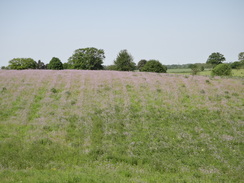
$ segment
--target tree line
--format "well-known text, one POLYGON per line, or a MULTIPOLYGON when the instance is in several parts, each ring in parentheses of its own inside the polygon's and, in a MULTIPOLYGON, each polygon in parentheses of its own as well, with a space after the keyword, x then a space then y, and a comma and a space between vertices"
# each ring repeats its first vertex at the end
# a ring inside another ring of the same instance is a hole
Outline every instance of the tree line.
POLYGON ((45 64, 39 60, 38 63, 31 58, 15 58, 9 61, 9 65, 5 67, 4 65, 1 69, 13 69, 17 70, 30 69, 44 69, 59 70, 68 69, 91 70, 107 70, 128 71, 133 71, 138 69, 145 72, 151 72, 166 73, 167 67, 163 65, 157 60, 148 60, 150 61, 143 60, 138 63, 138 65, 133 61, 133 57, 126 49, 122 50, 118 53, 117 57, 114 61, 114 65, 104 66, 103 61, 105 58, 105 54, 103 49, 99 49, 92 47, 84 48, 75 50, 73 54, 66 63, 62 63, 60 59, 56 57, 53 57, 48 64, 45 64))
MULTIPOLYGON (((99 49, 92 47, 82 48, 75 50, 73 54, 66 63, 62 63, 60 59, 54 56, 47 65, 40 61, 37 62, 31 58, 15 58, 9 61, 9 65, 5 67, 4 65, 1 69, 15 69, 19 70, 28 69, 45 69, 58 70, 69 69, 92 70, 108 70, 127 71, 131 71, 138 70, 142 72, 149 72, 166 73, 168 68, 192 68, 193 74, 202 71, 206 68, 213 68, 213 71, 217 65, 221 65, 226 60, 224 56, 220 52, 212 53, 207 59, 206 63, 189 64, 177 65, 178 64, 170 65, 165 65, 161 64, 159 60, 147 60, 143 59, 139 61, 137 66, 133 59, 133 56, 125 49, 120 51, 114 61, 113 65, 105 66, 103 65, 103 61, 105 58, 105 54, 103 49, 99 49)), ((228 68, 236 69, 244 67, 244 52, 241 52, 238 56, 238 61, 224 65, 228 65, 228 68)))

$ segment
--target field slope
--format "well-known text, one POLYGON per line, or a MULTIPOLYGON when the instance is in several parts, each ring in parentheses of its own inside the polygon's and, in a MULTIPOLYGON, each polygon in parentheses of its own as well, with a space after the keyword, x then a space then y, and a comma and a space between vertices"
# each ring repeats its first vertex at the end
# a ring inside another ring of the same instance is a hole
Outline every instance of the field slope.
POLYGON ((167 74, 125 72, 109 71, 79 71, 75 70, 55 71, 46 71, 32 70, 22 71, 0 70, 0 182, 134 182, 240 182, 244 180, 243 172, 244 164, 243 134, 244 114, 244 80, 231 78, 210 78, 206 76, 190 76, 167 74))

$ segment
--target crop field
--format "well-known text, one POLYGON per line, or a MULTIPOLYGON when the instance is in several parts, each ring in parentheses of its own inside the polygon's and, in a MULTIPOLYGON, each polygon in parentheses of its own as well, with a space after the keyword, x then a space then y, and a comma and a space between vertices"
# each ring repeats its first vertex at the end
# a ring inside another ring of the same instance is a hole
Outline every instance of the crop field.
POLYGON ((89 182, 134 182, 138 183, 151 182, 240 182, 244 180, 244 88, 244 78, 229 78, 168 74, 145 73, 141 72, 95 71, 64 70, 60 71, 42 70, 28 70, 22 71, 0 70, 0 182, 27 182, 31 183, 40 182, 44 183, 89 182))

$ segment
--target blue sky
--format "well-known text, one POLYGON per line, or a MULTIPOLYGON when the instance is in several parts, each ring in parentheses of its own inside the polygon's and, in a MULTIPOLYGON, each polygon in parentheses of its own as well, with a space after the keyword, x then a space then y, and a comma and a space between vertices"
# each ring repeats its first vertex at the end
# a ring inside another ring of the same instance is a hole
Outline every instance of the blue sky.
POLYGON ((26 58, 28 57, 48 63, 52 57, 58 57, 64 64, 77 48, 93 47, 104 49, 106 58, 103 65, 111 65, 121 49, 127 49, 132 55, 136 63, 141 59, 156 59, 165 64, 204 63, 212 52, 221 52, 226 58, 227 62, 237 61, 239 52, 244 52, 244 0, 0 0, 0 66, 6 66, 11 58, 26 58))

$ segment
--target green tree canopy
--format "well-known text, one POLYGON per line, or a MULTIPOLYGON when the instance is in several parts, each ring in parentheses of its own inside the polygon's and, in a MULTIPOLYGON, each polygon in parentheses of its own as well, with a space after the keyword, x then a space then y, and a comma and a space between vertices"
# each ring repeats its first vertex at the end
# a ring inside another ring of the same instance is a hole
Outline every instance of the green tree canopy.
POLYGON ((53 57, 50 61, 48 65, 48 69, 57 70, 62 70, 63 69, 63 65, 59 58, 53 57))
POLYGON ((99 70, 103 69, 103 66, 102 66, 104 58, 105 58, 104 51, 105 50, 94 48, 95 47, 91 47, 87 48, 83 48, 75 50, 74 54, 68 59, 68 64, 70 64, 71 69, 75 69, 92 70, 99 70))
POLYGON ((116 65, 108 65, 107 67, 106 65, 106 70, 117 70, 117 69, 116 65))
POLYGON ((162 73, 166 73, 167 69, 167 67, 163 65, 157 60, 149 60, 143 67, 141 70, 141 71, 146 72, 151 72, 162 73))
POLYGON ((11 69, 15 69, 19 70, 26 69, 36 69, 37 63, 31 58, 15 58, 11 60, 10 59, 8 68, 11 69))
POLYGON ((147 60, 143 59, 139 61, 137 65, 137 68, 140 72, 143 67, 147 62, 147 60))
POLYGON ((72 65, 68 63, 63 63, 63 68, 66 69, 72 69, 72 65))
POLYGON ((132 55, 127 52, 127 50, 121 50, 117 56, 116 61, 115 59, 114 63, 117 68, 117 70, 122 71, 132 71, 136 69, 136 65, 133 61, 133 59, 132 55))
POLYGON ((221 76, 227 76, 231 75, 231 66, 230 68, 229 64, 220 64, 216 66, 212 71, 212 75, 221 76))
POLYGON ((244 59, 244 52, 240 52, 242 53, 239 53, 238 58, 239 61, 243 61, 244 59))
POLYGON ((36 67, 36 69, 46 69, 46 65, 40 60, 38 60, 36 67))
POLYGON ((223 55, 218 52, 214 53, 212 53, 208 58, 206 63, 209 64, 213 65, 214 66, 215 66, 222 63, 222 62, 226 60, 224 56, 225 55, 223 55))

